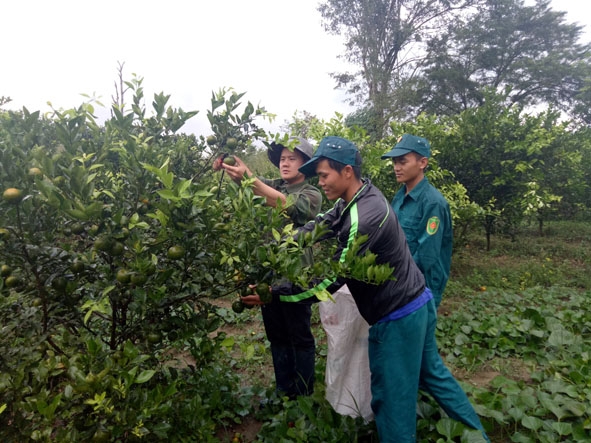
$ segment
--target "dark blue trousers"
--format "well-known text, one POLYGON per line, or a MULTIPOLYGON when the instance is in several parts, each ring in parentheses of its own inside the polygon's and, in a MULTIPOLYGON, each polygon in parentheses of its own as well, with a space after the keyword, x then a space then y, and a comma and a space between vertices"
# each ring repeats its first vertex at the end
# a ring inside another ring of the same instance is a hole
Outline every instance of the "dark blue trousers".
POLYGON ((273 302, 261 307, 265 329, 270 345, 273 362, 277 393, 293 398, 299 395, 309 395, 313 392, 315 363, 315 341, 311 331, 311 304, 273 302))

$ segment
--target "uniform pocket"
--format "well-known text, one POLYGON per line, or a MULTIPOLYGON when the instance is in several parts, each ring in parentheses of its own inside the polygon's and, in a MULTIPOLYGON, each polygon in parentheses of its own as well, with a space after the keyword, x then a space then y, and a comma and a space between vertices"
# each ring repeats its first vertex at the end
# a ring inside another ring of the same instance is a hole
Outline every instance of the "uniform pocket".
POLYGON ((416 245, 418 244, 418 239, 425 228, 422 224, 421 217, 405 217, 404 219, 400 220, 400 224, 405 233, 408 242, 411 250, 414 250, 416 245))

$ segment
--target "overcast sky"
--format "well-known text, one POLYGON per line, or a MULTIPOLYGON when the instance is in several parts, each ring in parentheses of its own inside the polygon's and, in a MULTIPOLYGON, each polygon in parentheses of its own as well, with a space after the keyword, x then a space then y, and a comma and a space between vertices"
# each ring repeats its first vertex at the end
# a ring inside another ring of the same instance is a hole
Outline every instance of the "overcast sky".
MULTIPOLYGON (((324 32, 317 8, 319 0, 174 0, 162 1, 140 0, 103 0, 99 2, 78 0, 3 0, 0 4, 2 50, 0 54, 0 96, 9 96, 14 100, 3 108, 49 111, 48 102, 58 109, 77 107, 85 100, 80 94, 96 95, 108 107, 114 91, 118 62, 125 62, 124 78, 130 80, 133 72, 142 78, 148 110, 155 91, 171 95, 169 105, 199 112, 181 131, 202 134, 209 133, 205 117, 212 93, 223 87, 232 87, 238 92, 246 92, 244 99, 260 105, 278 116, 274 125, 259 122, 264 128, 275 131, 297 111, 305 110, 327 120, 337 112, 346 114, 352 110, 346 105, 344 93, 335 89, 329 73, 351 69, 337 56, 345 51, 341 40, 324 32)), ((591 3, 584 0, 552 0, 553 9, 568 11, 568 20, 586 26, 587 35, 591 35, 591 3)))

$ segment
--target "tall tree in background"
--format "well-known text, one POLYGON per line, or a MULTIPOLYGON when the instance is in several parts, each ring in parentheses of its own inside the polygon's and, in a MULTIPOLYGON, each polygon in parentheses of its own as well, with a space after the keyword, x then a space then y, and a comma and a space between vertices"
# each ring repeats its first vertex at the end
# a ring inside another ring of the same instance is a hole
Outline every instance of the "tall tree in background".
POLYGON ((356 72, 332 73, 339 87, 346 88, 353 103, 362 106, 347 119, 364 127, 376 138, 383 137, 390 120, 412 118, 422 112, 439 115, 454 115, 466 109, 482 106, 486 94, 495 93, 504 96, 507 105, 518 104, 522 106, 550 105, 587 124, 591 124, 591 45, 579 43, 583 27, 565 22, 566 13, 550 9, 550 0, 536 0, 535 5, 525 6, 523 0, 327 0, 318 6, 328 33, 344 35, 346 48, 343 57, 360 69, 356 72))
POLYGON ((429 40, 443 28, 446 19, 471 5, 475 4, 479 0, 327 0, 319 6, 325 29, 330 33, 345 36, 346 46, 345 58, 360 69, 357 73, 332 73, 339 87, 345 87, 352 96, 352 101, 365 107, 365 119, 369 120, 374 136, 378 138, 384 134, 390 118, 400 116, 401 104, 404 98, 398 88, 403 84, 405 79, 413 77, 419 60, 424 52, 423 43, 429 40))
POLYGON ((493 91, 505 97, 506 105, 519 104, 526 107, 545 104, 569 113, 587 109, 589 101, 583 107, 579 105, 588 97, 582 93, 586 79, 591 78, 591 46, 578 43, 583 27, 565 22, 566 13, 551 10, 549 0, 537 0, 534 6, 525 6, 523 0, 487 0, 475 13, 450 24, 447 32, 430 40, 428 46, 428 55, 424 59, 422 79, 417 83, 413 109, 408 108, 410 113, 456 114, 466 109, 482 105, 486 90, 493 91))

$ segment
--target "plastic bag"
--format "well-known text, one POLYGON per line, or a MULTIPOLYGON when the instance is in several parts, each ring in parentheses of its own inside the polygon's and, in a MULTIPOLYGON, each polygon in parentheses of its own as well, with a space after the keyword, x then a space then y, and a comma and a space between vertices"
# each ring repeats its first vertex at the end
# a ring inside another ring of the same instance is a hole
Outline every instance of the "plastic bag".
POLYGON ((368 355, 368 334, 369 326, 359 313, 354 301, 346 285, 333 294, 335 301, 329 300, 319 303, 319 309, 320 319, 327 336, 328 350, 325 375, 326 393, 326 399, 339 414, 355 417, 362 417, 367 421, 372 421, 370 375, 368 355))

